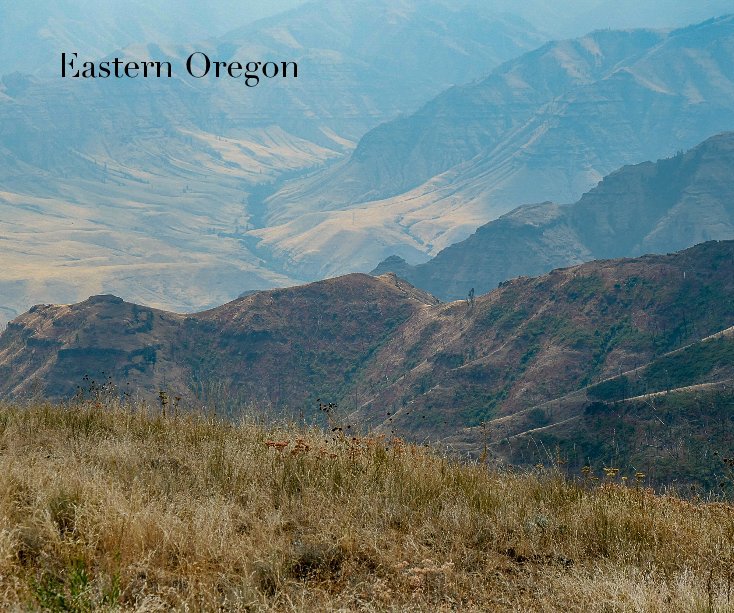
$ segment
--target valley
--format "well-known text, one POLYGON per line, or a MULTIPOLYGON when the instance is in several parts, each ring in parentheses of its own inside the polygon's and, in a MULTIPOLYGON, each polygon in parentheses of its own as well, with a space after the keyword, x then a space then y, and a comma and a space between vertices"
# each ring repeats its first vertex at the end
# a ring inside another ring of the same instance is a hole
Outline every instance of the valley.
POLYGON ((368 129, 419 105, 448 86, 476 78, 503 61, 545 40, 529 23, 474 5, 448 7, 440 0, 428 2, 404 1, 398 10, 389 2, 353 2, 349 7, 333 0, 321 0, 274 18, 242 26, 213 38, 157 43, 142 39, 98 58, 108 62, 117 56, 136 63, 152 58, 181 67, 194 51, 227 62, 250 58, 294 61, 299 67, 299 79, 273 79, 253 89, 239 79, 195 79, 174 70, 172 79, 61 79, 21 73, 4 74, 0 79, 0 255, 7 264, 0 273, 0 327, 34 303, 74 302, 94 293, 113 293, 163 308, 193 311, 223 303, 247 290, 286 286, 311 280, 253 245, 261 240, 252 234, 266 218, 249 199, 283 177, 302 176, 342 158, 368 129), (365 38, 360 32, 384 21, 385 13, 391 16, 380 39, 365 38), (386 79, 383 75, 400 73, 401 80, 386 79), (421 51, 430 46, 430 57, 421 51))
POLYGON ((572 203, 620 166, 667 158, 734 126, 733 19, 730 15, 676 30, 598 31, 576 39, 551 42, 498 67, 483 80, 447 90, 414 113, 380 125, 363 136, 348 159, 312 176, 290 182, 269 199, 268 227, 251 231, 260 239, 259 250, 267 258, 285 260, 292 271, 311 279, 357 270, 371 270, 387 256, 398 255, 411 264, 419 264, 519 205, 549 202, 572 203), (350 248, 342 248, 344 235, 349 236, 350 248))
POLYGON ((734 7, 731 0, 267 0, 37 0, 31 4, 0 0, 0 609, 12 611, 298 611, 729 612, 734 564, 734 7))

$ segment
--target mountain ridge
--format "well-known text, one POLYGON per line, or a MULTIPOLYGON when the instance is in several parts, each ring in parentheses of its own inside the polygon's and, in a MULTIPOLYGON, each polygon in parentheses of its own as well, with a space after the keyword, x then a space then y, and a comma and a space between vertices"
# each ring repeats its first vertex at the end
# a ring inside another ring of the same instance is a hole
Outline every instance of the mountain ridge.
POLYGON ((261 196, 285 177, 298 175, 340 158, 369 127, 417 105, 452 84, 483 74, 496 63, 545 40, 530 25, 513 18, 493 15, 475 1, 454 9, 443 0, 402 0, 399 6, 386 0, 342 3, 324 0, 218 38, 157 44, 145 42, 126 47, 119 54, 130 59, 154 58, 178 64, 196 49, 218 60, 287 60, 300 62, 299 79, 274 80, 251 90, 235 79, 192 79, 179 72, 171 79, 90 82, 12 75, 0 78, 0 236, 0 253, 6 265, 0 273, 0 326, 36 302, 74 302, 90 294, 118 293, 161 308, 195 311, 230 300, 245 290, 292 285, 310 280, 283 269, 258 253, 248 232, 262 224, 261 196), (393 17, 381 25, 381 36, 369 40, 364 26, 389 13, 393 17), (340 37, 329 15, 338 10, 340 37), (386 70, 406 72, 400 79, 388 78, 386 70))
MULTIPOLYGON (((475 298, 443 304, 391 274, 376 278, 357 273, 295 288, 260 292, 198 314, 180 315, 131 304, 113 296, 98 296, 71 306, 38 306, 9 324, 0 337, 0 397, 67 399, 78 393, 93 393, 112 382, 114 393, 143 398, 152 405, 173 398, 182 411, 209 405, 217 414, 236 418, 241 407, 257 402, 268 413, 354 431, 365 430, 448 445, 458 453, 478 454, 484 444, 499 458, 520 463, 535 456, 502 441, 528 441, 542 427, 561 446, 572 440, 571 429, 559 438, 562 427, 584 426, 587 449, 593 450, 594 416, 602 412, 608 421, 619 401, 631 408, 652 400, 638 397, 674 389, 679 396, 662 398, 679 429, 681 416, 695 410, 698 395, 705 394, 713 412, 724 410, 734 349, 730 332, 734 317, 734 241, 711 241, 675 254, 590 262, 534 277, 520 277, 475 298)), ((605 459, 601 450, 594 461, 605 459)))
POLYGON ((682 152, 671 158, 624 167, 610 174, 572 205, 562 206, 551 203, 522 206, 481 227, 470 237, 445 249, 429 262, 411 266, 398 257, 382 263, 374 271, 383 272, 392 269, 414 284, 444 299, 463 298, 472 287, 482 294, 514 276, 541 274, 551 269, 597 259, 638 256, 646 253, 678 250, 706 240, 734 238, 734 131, 713 136, 687 152, 682 152))
POLYGON ((330 275, 342 273, 344 260, 365 271, 392 253, 416 264, 467 236, 479 226, 523 204, 547 201, 572 203, 606 175, 622 165, 660 158, 690 147, 734 125, 734 71, 734 19, 731 15, 671 31, 600 31, 578 39, 554 42, 500 66, 481 82, 449 90, 412 115, 375 128, 362 138, 351 158, 309 178, 288 183, 268 200, 270 227, 251 231, 265 257, 286 261, 288 269, 303 275, 330 275), (348 250, 340 245, 340 230, 352 235, 348 250), (341 253, 337 262, 322 255, 333 251, 341 253))

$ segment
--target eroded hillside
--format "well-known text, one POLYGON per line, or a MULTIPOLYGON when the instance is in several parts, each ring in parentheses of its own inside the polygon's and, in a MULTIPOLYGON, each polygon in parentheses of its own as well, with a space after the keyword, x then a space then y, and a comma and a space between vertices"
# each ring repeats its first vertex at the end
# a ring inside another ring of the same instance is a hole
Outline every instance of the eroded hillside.
MULTIPOLYGON (((734 241, 705 243, 677 254, 595 262, 510 281, 488 294, 444 305, 391 274, 377 278, 357 274, 289 289, 260 292, 190 317, 158 311, 106 296, 67 306, 39 306, 12 322, 0 338, 0 392, 3 396, 69 398, 81 387, 106 384, 110 378, 120 392, 142 396, 155 405, 163 398, 185 411, 211 405, 218 413, 235 414, 250 402, 266 406, 275 412, 353 431, 366 430, 449 444, 455 451, 476 454, 488 443, 497 456, 516 462, 536 456, 504 442, 542 428, 560 428, 559 442, 573 440, 572 424, 593 429, 584 417, 590 404, 604 403, 597 413, 614 414, 613 403, 648 394, 701 386, 714 394, 716 413, 729 411, 724 387, 733 377, 729 336, 695 344, 734 323, 734 241)), ((689 443, 706 430, 695 425, 689 443)))

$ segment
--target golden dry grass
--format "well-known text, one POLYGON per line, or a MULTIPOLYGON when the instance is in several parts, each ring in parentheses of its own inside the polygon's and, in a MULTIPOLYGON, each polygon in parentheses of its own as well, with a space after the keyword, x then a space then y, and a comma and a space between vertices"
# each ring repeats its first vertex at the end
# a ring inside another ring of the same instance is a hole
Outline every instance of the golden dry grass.
POLYGON ((650 493, 641 488, 610 484, 590 487, 565 481, 551 473, 516 474, 457 464, 426 449, 380 438, 325 437, 320 431, 242 423, 235 425, 191 417, 163 418, 128 409, 89 402, 72 406, 0 407, 0 609, 96 610, 451 611, 734 611, 730 601, 734 564, 734 509, 722 504, 691 503, 650 493))

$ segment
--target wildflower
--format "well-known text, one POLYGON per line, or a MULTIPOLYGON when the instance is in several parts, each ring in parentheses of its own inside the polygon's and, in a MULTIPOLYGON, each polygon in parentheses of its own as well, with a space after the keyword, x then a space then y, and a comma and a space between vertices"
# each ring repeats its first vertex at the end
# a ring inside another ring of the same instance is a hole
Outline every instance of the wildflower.
POLYGON ((274 448, 281 451, 290 444, 290 441, 275 441, 269 440, 265 442, 266 446, 270 448, 274 448))

